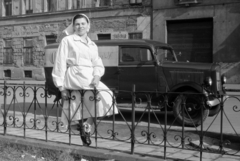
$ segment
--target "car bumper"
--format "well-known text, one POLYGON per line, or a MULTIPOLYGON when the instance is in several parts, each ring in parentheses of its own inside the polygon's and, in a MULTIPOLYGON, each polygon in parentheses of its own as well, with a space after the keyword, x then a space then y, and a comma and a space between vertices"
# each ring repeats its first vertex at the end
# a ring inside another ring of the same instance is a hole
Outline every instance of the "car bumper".
MULTIPOLYGON (((208 106, 212 107, 217 105, 220 104, 221 100, 221 98, 215 98, 210 100, 209 100, 206 102, 208 106)), ((224 101, 230 96, 223 96, 223 101, 224 101)))

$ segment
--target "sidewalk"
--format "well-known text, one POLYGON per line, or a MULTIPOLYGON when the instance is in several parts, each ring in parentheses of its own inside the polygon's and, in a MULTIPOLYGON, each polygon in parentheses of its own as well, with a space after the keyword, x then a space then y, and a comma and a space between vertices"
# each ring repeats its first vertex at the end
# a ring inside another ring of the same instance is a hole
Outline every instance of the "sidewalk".
MULTIPOLYGON (((96 143, 94 138, 91 139, 92 143, 90 147, 83 147, 79 135, 71 135, 71 139, 69 139, 69 134, 64 133, 50 132, 47 133, 47 143, 46 140, 46 135, 45 131, 28 129, 26 131, 26 140, 23 137, 24 132, 22 128, 13 128, 7 127, 7 136, 0 135, 0 139, 9 140, 9 142, 12 142, 27 145, 45 147, 52 149, 61 149, 65 151, 78 153, 86 156, 90 156, 98 158, 113 159, 116 161, 122 161, 120 160, 129 161, 159 161, 163 160, 164 152, 164 147, 155 146, 151 145, 135 144, 134 155, 130 154, 131 150, 131 146, 130 142, 123 142, 104 139, 97 139, 97 149, 96 147, 96 143), (72 143, 69 146, 69 140, 72 143)), ((168 161, 177 160, 186 160, 196 161, 200 160, 200 152, 167 147, 167 151, 166 156, 168 161)), ((203 161, 240 161, 240 152, 237 153, 238 156, 232 156, 209 153, 204 152, 203 155, 203 161)), ((1 125, 0 129, 0 133, 3 134, 3 128, 1 125)), ((196 146, 199 144, 197 143, 190 143, 193 144, 196 146)), ((170 143, 175 147, 174 143, 170 143)), ((219 147, 215 147, 216 150, 219 147)), ((189 144, 185 146, 190 146, 189 144)))

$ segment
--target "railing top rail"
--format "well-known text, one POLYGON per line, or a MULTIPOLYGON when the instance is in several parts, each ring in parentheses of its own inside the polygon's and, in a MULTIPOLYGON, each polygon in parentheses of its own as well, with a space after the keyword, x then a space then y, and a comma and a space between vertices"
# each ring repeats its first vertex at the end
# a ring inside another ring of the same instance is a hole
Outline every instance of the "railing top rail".
MULTIPOLYGON (((6 81, 6 85, 11 86, 24 86, 25 83, 25 86, 44 86, 45 85, 45 81, 6 81)), ((0 86, 4 86, 4 80, 0 80, 0 86)))

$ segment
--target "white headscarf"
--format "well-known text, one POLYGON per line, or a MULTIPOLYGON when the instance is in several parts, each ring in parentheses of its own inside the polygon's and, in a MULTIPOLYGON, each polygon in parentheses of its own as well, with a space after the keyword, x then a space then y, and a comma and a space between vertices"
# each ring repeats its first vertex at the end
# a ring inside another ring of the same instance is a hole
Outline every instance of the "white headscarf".
POLYGON ((80 15, 84 17, 88 20, 89 26, 90 29, 90 19, 84 14, 79 14, 75 15, 72 19, 72 21, 70 25, 65 29, 63 31, 66 35, 70 35, 74 33, 73 25, 73 21, 75 17, 76 16, 80 15))

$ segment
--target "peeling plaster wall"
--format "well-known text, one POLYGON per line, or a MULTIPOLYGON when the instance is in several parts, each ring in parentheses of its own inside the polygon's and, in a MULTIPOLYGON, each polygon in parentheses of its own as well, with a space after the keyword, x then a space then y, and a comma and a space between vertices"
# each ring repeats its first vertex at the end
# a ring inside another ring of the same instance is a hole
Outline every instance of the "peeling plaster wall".
POLYGON ((240 83, 240 45, 240 2, 236 0, 201 0, 201 3, 188 6, 190 7, 176 5, 175 0, 163 0, 159 1, 155 0, 153 2, 154 11, 153 18, 153 39, 162 41, 167 43, 167 27, 166 21, 171 20, 199 19, 200 18, 213 18, 213 52, 212 50, 213 57, 213 61, 221 63, 222 68, 224 73, 228 78, 228 83, 240 83))
MULTIPOLYGON (((0 20, 0 68, 0 79, 30 79, 25 77, 24 72, 26 70, 32 71, 32 79, 39 80, 45 80, 44 69, 43 71, 44 63, 44 48, 47 44, 46 43, 46 35, 57 35, 57 42, 60 42, 65 35, 61 32, 71 23, 71 17, 77 13, 68 14, 70 13, 63 13, 55 15, 45 15, 34 17, 36 16, 25 16, 18 19, 0 20), (24 45, 24 38, 28 37, 33 39, 33 58, 34 60, 32 65, 28 66, 24 65, 23 57, 22 53, 24 45), (3 51, 1 50, 4 46, 4 39, 11 39, 14 52, 14 65, 3 65, 3 51), (4 70, 11 70, 11 78, 4 77, 4 70)), ((147 9, 145 15, 141 15, 143 9, 128 9, 122 10, 118 9, 114 10, 86 13, 91 19, 91 30, 88 36, 94 40, 98 39, 97 38, 97 33, 110 33, 112 36, 112 38, 128 38, 128 33, 137 31, 143 33, 143 38, 150 38, 150 16, 146 14, 148 14, 149 9, 147 9)), ((35 3, 34 6, 41 6, 35 3)))

